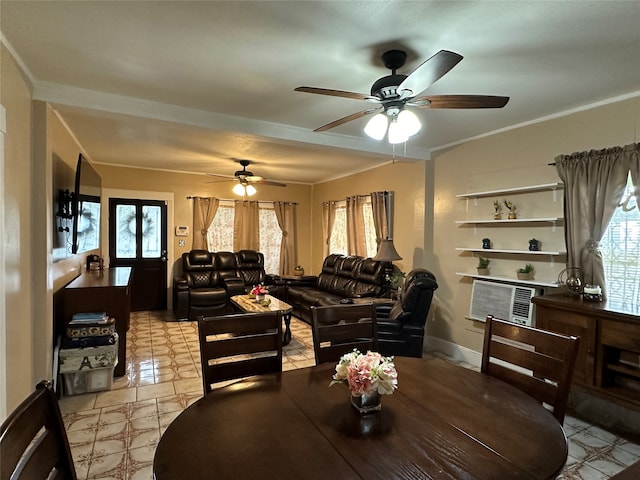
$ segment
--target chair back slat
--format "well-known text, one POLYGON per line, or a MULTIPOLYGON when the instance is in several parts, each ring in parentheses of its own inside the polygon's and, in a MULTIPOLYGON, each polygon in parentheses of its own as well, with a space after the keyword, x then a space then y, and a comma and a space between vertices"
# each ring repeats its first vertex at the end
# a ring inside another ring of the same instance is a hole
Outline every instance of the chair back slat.
POLYGON ((265 313, 251 313, 198 318, 198 325, 204 394, 211 392, 213 384, 229 380, 282 371, 282 312, 267 312, 265 313))
POLYGON ((568 396, 579 344, 579 337, 567 336, 548 331, 520 325, 497 319, 489 315, 486 320, 481 368, 482 372, 507 382, 541 402, 550 406, 555 417, 562 424, 565 416, 568 396))
POLYGON ((36 390, 9 415, 0 428, 0 480, 39 479, 76 479, 76 474, 67 437, 57 399, 48 382, 41 382, 36 386, 36 390))
POLYGON ((356 349, 365 352, 369 350, 376 351, 378 347, 377 320, 375 306, 371 303, 365 304, 351 304, 317 307, 312 307, 312 327, 315 359, 317 365, 328 362, 337 362, 341 356, 356 349))

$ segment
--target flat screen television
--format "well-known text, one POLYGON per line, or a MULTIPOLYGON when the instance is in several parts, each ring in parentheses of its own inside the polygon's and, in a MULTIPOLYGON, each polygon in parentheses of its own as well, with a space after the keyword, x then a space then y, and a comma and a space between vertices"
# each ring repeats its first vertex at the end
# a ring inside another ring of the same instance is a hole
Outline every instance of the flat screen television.
POLYGON ((99 248, 100 240, 101 178, 85 157, 80 153, 78 159, 75 180, 75 187, 72 210, 74 219, 73 223, 72 254, 80 253, 99 248))

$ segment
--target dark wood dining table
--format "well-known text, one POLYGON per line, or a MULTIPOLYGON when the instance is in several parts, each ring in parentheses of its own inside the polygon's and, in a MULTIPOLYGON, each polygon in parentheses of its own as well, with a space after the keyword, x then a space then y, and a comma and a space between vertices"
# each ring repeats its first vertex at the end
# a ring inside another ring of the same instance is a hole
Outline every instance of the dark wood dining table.
POLYGON ((217 479, 319 479, 338 480, 361 479, 471 479, 502 480, 555 478, 567 459, 567 441, 563 430, 555 418, 532 398, 503 382, 478 372, 435 358, 422 359, 395 357, 399 386, 395 394, 382 396, 382 411, 361 416, 350 404, 348 389, 342 385, 328 386, 336 365, 330 364, 250 378, 216 390, 191 405, 170 424, 157 446, 153 468, 156 480, 217 479))

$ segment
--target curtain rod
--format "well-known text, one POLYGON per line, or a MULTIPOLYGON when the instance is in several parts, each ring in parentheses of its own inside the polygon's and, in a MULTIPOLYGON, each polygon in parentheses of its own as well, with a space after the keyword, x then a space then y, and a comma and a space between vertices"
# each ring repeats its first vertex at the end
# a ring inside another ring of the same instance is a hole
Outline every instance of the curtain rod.
MULTIPOLYGON (((296 202, 292 202, 272 201, 258 201, 258 203, 270 203, 272 204, 278 202, 285 203, 293 205, 298 205, 298 203, 296 202)), ((244 200, 224 199, 221 198, 217 200, 226 202, 245 201, 251 201, 249 200, 244 200)), ((201 198, 206 198, 208 197, 187 196, 186 198, 188 199, 201 198)))
MULTIPOLYGON (((346 197, 345 199, 335 200, 329 200, 322 202, 325 203, 335 203, 342 202, 346 201, 346 197)), ((371 194, 361 194, 357 195, 352 195, 361 198, 371 197, 371 194)), ((386 191, 386 190, 381 192, 388 194, 392 197, 394 195, 394 191, 386 191)))

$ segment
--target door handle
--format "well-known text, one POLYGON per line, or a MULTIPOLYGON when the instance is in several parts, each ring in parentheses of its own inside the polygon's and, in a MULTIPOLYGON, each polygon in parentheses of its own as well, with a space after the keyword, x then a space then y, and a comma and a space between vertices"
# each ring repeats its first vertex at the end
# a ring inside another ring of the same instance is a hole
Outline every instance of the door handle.
POLYGON ((167 251, 165 250, 163 250, 160 258, 163 262, 167 262, 167 251))

